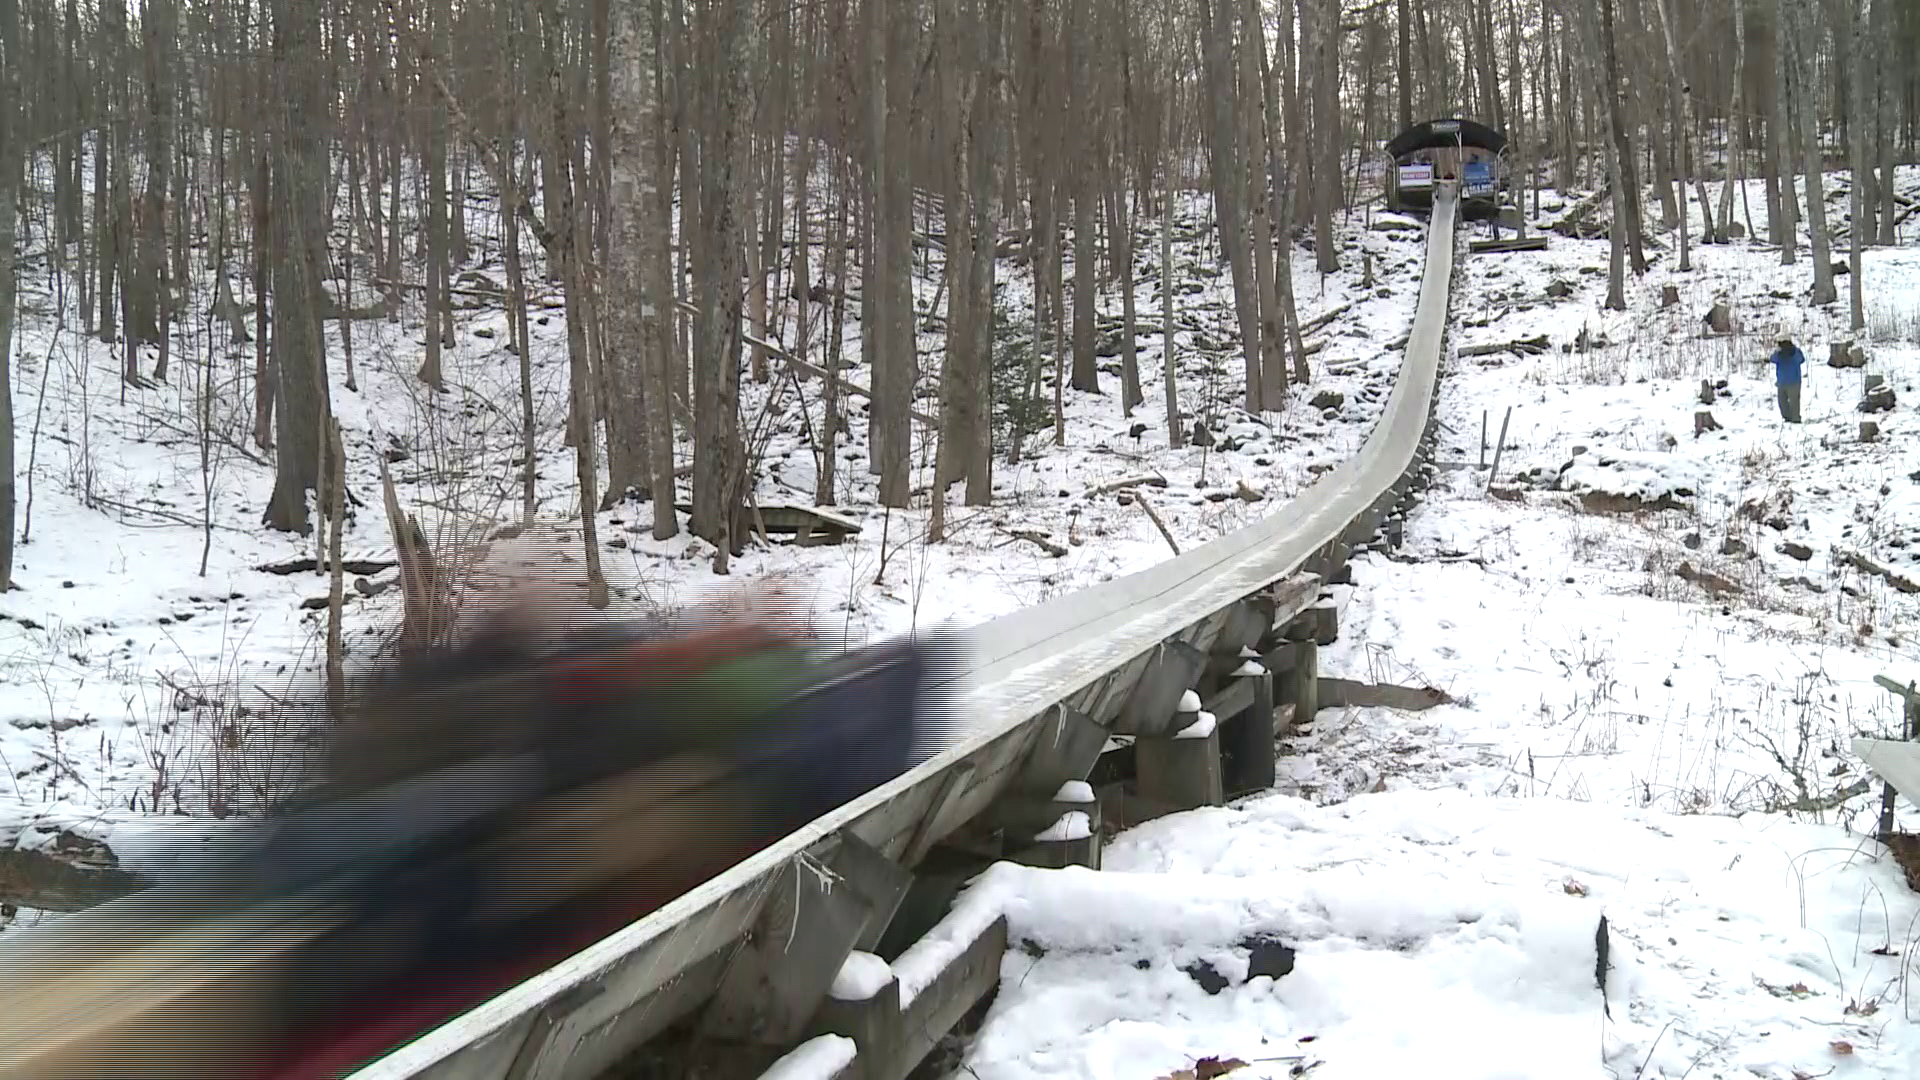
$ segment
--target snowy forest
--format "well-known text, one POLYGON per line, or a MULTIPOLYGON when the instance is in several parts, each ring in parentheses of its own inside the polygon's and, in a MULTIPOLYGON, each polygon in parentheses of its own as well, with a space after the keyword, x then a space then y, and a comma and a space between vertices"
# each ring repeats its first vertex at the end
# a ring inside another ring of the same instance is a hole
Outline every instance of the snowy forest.
POLYGON ((163 878, 162 842, 282 806, 307 778, 349 684, 399 647, 444 645, 496 552, 564 561, 564 583, 595 609, 654 615, 780 583, 831 651, 997 620, 1137 573, 1298 509, 1315 484, 1372 449, 1400 387, 1432 252, 1454 250, 1418 483, 1370 535, 1337 539, 1337 573, 1302 588, 1286 673, 1252 649, 1201 657, 1199 682, 1261 677, 1275 726, 1273 783, 1148 820, 1110 818, 1103 763, 1137 747, 1122 731, 1073 794, 1096 875, 999 864, 971 895, 1009 925, 994 1003, 929 1059, 970 1080, 1089 1076, 1393 1076, 1469 1059, 1483 1076, 1588 1076, 1663 1077, 1909 1076, 1920 1049, 1920 816, 1855 741, 1920 737, 1920 53, 1920 0, 0 0, 0 931, 5 941, 163 878), (1394 136, 1430 122, 1482 124, 1500 137, 1489 211, 1430 244, 1435 213, 1399 203, 1394 136), (1257 976, 1248 942, 1283 933, 1286 972, 1257 976), (1804 390, 1775 387, 1783 342, 1805 351, 1804 390))
MULTIPOLYGON (((1292 272, 1305 259, 1324 277, 1351 261, 1335 226, 1377 195, 1378 143, 1426 116, 1477 115, 1517 143, 1521 199, 1582 187, 1612 192, 1610 306, 1622 308, 1623 273, 1644 273, 1652 235, 1687 247, 1739 240, 1754 217, 1739 182, 1764 180, 1766 236, 1787 263, 1804 187, 1814 304, 1836 298, 1833 251, 1849 253, 1851 321, 1863 326, 1861 248, 1890 242, 1907 213, 1891 174, 1920 138, 1920 6, 1905 3, 1653 0, 1524 4, 1100 0, 762 4, 744 0, 243 3, 7 0, 0 175, 12 238, 0 340, 54 316, 113 353, 129 396, 172 386, 173 424, 274 464, 266 527, 305 533, 340 513, 333 478, 358 448, 335 433, 340 393, 356 394, 367 365, 402 363, 435 395, 446 395, 460 312, 501 307, 508 318, 495 366, 519 368, 513 457, 523 513, 540 504, 544 449, 527 312, 553 309, 564 319, 566 481, 583 506, 650 500, 653 539, 686 529, 715 546, 716 568, 741 549, 767 421, 804 417, 815 501, 928 506, 936 542, 951 489, 970 507, 991 504, 995 466, 1068 441, 1065 396, 1097 394, 1180 435, 1175 355, 1157 340, 1175 308, 1141 310, 1135 285, 1172 272, 1167 216, 1182 190, 1205 191, 1215 245, 1230 269, 1240 408, 1271 415, 1317 382, 1292 272), (1026 364, 996 367, 1009 265, 1032 282, 1026 364), (1850 170, 1851 227, 1827 221, 1826 168, 1850 170), (772 406, 753 408, 744 381, 790 387, 772 406), (855 466, 836 459, 851 426, 871 451, 855 466), (1141 368, 1157 361, 1165 401, 1146 402, 1141 368), (214 418, 248 400, 243 433, 214 418)), ((8 487, 6 541, 21 532, 23 494, 8 487)), ((592 514, 584 550, 598 575, 592 514)))

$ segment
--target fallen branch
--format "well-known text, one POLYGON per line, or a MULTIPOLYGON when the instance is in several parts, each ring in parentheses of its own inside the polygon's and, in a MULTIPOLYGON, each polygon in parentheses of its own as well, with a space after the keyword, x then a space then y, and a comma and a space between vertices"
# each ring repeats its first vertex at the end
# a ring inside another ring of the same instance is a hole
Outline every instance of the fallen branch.
POLYGON ((1390 561, 1408 564, 1435 564, 1439 565, 1463 563, 1468 563, 1484 568, 1488 567, 1485 557, 1461 554, 1445 554, 1433 555, 1407 554, 1389 550, 1375 553, 1382 555, 1390 561))
POLYGON ((1069 548, 1054 541, 1045 533, 1037 529, 1026 528, 1008 530, 1008 534, 1012 537, 1030 542, 1039 547, 1052 557, 1061 558, 1069 553, 1069 548))
POLYGON ((1743 593, 1742 587, 1737 583, 1712 571, 1695 568, 1690 562, 1683 561, 1674 571, 1674 575, 1701 588, 1711 596, 1718 597, 1743 593))
POLYGON ((1867 793, 1871 789, 1872 781, 1864 778, 1825 794, 1816 796, 1806 795, 1785 805, 1783 810, 1807 813, 1824 813, 1835 809, 1848 800, 1867 793))
POLYGON ((1161 475, 1143 475, 1103 484, 1088 490, 1086 496, 1093 497, 1144 485, 1159 488, 1166 488, 1169 482, 1161 475))
POLYGON ((1353 304, 1349 302, 1337 306, 1301 325, 1299 331, 1302 337, 1328 324, 1351 310, 1353 304))
POLYGON ((1457 355, 1463 357, 1490 355, 1506 352, 1512 352, 1519 355, 1535 355, 1549 351, 1550 343, 1547 335, 1543 334, 1533 337, 1498 343, 1489 343, 1459 348, 1457 355))
POLYGON ((1135 497, 1151 521, 1169 545, 1176 557, 1181 553, 1177 542, 1159 515, 1143 492, 1135 492, 1135 497))
POLYGON ((1899 592, 1911 595, 1920 593, 1920 583, 1889 568, 1876 563, 1859 553, 1846 551, 1836 548, 1834 553, 1842 562, 1870 575, 1881 577, 1899 592))

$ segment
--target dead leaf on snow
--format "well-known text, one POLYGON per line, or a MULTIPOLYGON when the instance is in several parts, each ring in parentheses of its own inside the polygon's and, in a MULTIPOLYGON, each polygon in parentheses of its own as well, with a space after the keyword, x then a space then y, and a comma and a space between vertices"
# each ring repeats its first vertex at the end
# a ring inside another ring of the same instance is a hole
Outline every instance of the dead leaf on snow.
POLYGON ((1830 1048, 1836 1055, 1843 1056, 1851 1055, 1854 1051, 1853 1045, 1848 1040, 1835 1040, 1830 1043, 1830 1048))
POLYGON ((1214 1080, 1246 1066, 1248 1062, 1235 1058, 1221 1058, 1208 1056, 1197 1060, 1192 1067, 1179 1069, 1157 1079, 1159 1080, 1214 1080))
POLYGON ((1589 895, 1588 887, 1576 879, 1568 878, 1563 883, 1563 889, 1566 894, 1573 896, 1585 897, 1589 895))

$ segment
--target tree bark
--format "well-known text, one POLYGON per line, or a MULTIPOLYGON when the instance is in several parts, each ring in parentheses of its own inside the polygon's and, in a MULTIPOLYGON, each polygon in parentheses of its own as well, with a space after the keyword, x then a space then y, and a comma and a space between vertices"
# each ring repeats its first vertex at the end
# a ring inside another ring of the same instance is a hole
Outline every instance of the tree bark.
POLYGON ((1810 239, 1814 281, 1811 300, 1814 305, 1830 304, 1838 298, 1833 278, 1830 237, 1826 216, 1822 164, 1819 147, 1819 128, 1815 106, 1816 89, 1811 85, 1812 59, 1807 50, 1818 39, 1814 5, 1799 4, 1795 35, 1797 63, 1791 85, 1798 113, 1803 143, 1808 227, 1810 239))
POLYGON ((21 36, 18 0, 0 0, 0 594, 11 589, 15 536, 15 437, 12 386, 13 338, 17 296, 16 237, 17 217, 15 211, 18 184, 24 159, 24 108, 21 73, 26 64, 21 36))
POLYGON ((274 488, 262 518, 269 528, 309 535, 312 525, 306 495, 318 486, 323 433, 331 415, 320 313, 324 296, 321 284, 327 262, 324 190, 329 177, 327 149, 331 128, 324 83, 315 58, 320 55, 319 7, 294 0, 273 0, 272 69, 278 109, 268 137, 272 155, 271 184, 274 206, 271 248, 276 471, 274 488))

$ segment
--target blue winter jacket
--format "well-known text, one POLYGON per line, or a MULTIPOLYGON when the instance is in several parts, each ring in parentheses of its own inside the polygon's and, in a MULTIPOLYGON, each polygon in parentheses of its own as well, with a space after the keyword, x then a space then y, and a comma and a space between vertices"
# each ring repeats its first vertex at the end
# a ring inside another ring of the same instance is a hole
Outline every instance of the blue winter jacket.
POLYGON ((1776 381, 1778 385, 1798 385, 1801 381, 1802 366, 1805 362, 1805 356, 1797 346, 1790 345, 1776 350, 1770 358, 1776 369, 1776 381))

